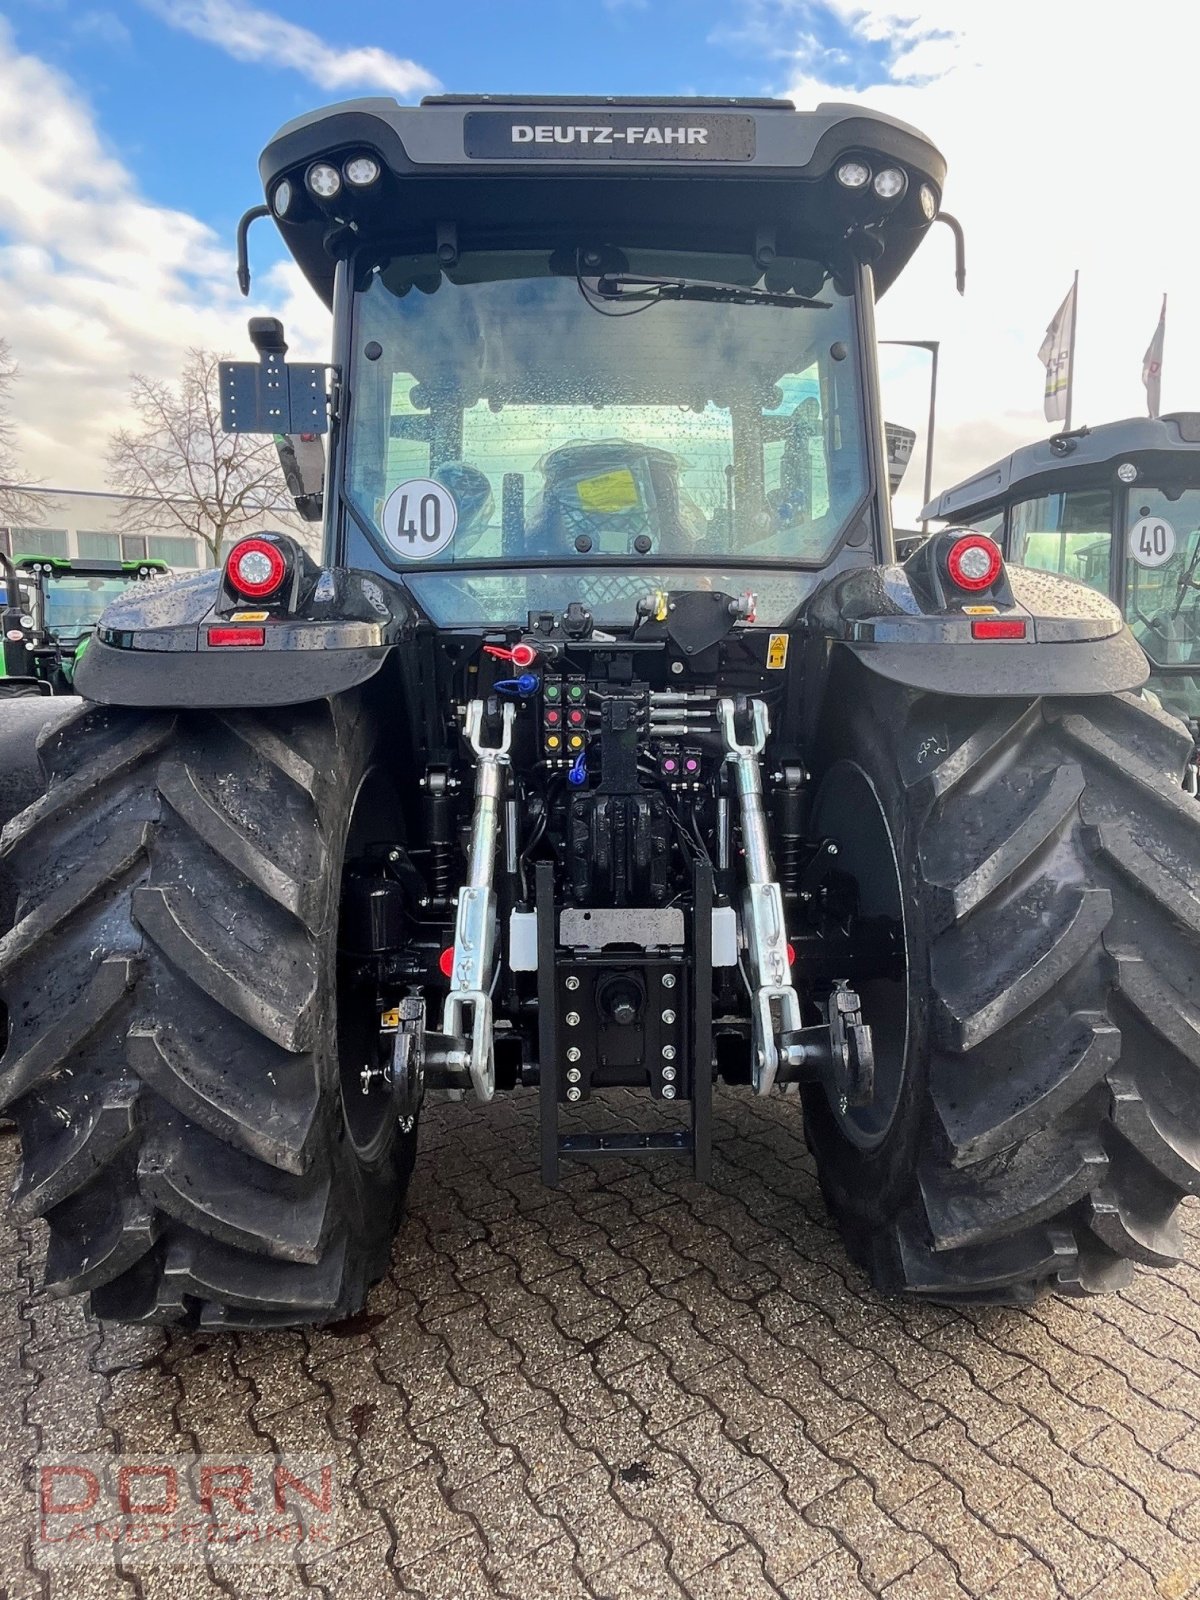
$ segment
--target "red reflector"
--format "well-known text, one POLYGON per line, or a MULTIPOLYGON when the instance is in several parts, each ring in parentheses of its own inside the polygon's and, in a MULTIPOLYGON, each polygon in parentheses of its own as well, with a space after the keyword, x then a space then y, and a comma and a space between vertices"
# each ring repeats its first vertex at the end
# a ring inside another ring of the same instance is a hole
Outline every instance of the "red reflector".
POLYGON ((795 962, 795 953, 794 946, 789 942, 786 948, 789 967, 794 966, 795 962))
POLYGON ((946 555, 947 570, 952 581, 961 589, 974 592, 989 588, 1000 574, 1002 566, 1002 556, 999 548, 992 539, 980 534, 970 534, 955 541, 946 555))
POLYGON ((207 632, 207 641, 210 648, 223 647, 262 647, 265 643, 265 629, 261 627, 210 627, 207 632))
POLYGON ((439 957, 439 968, 442 974, 448 979, 452 976, 454 961, 454 946, 444 948, 439 957))
POLYGON ((980 640, 1011 639, 1025 639, 1028 626, 1024 620, 1016 619, 974 620, 971 626, 972 638, 980 640))

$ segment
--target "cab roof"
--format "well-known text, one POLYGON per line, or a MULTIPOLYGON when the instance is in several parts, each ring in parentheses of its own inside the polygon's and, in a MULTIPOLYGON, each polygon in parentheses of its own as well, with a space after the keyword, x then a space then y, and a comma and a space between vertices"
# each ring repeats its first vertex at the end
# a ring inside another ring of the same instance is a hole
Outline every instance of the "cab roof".
POLYGON ((1116 479, 1114 470, 1121 461, 1131 460, 1140 469, 1150 470, 1150 458, 1157 458, 1157 470, 1175 473, 1189 468, 1200 473, 1200 413, 1178 412, 1157 419, 1129 418, 1059 434, 1023 447, 941 493, 920 512, 920 521, 950 521, 966 517, 1025 492, 1033 494, 1066 487, 1073 481, 1097 484, 1116 479))
POLYGON ((873 235, 877 290, 887 287, 910 257, 930 224, 921 204, 923 186, 940 206, 946 162, 928 139, 905 123, 858 106, 831 103, 800 111, 789 101, 753 99, 653 99, 436 96, 409 107, 379 96, 343 102, 290 121, 269 142, 258 163, 265 193, 285 242, 313 288, 330 303, 337 255, 356 245, 395 240, 409 250, 452 237, 467 248, 497 248, 520 241, 623 243, 685 249, 741 247, 831 260, 851 230, 873 235), (339 196, 322 204, 305 186, 312 164, 325 160, 339 169, 356 155, 373 156, 383 168, 379 180, 360 190, 343 181, 339 196), (884 202, 870 188, 853 192, 835 181, 834 168, 850 155, 860 157, 872 172, 898 166, 908 179, 903 196, 884 202), (290 203, 280 216, 281 184, 290 188, 290 203))

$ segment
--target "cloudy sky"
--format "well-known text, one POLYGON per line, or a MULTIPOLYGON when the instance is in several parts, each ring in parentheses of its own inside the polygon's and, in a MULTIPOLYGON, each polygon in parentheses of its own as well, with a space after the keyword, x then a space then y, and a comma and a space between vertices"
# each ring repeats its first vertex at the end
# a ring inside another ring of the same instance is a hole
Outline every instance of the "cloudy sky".
MULTIPOLYGON (((520 0, 516 6, 466 0, 443 6, 360 0, 353 5, 231 0, 9 0, 0 24, 0 323, 22 370, 13 404, 26 474, 63 487, 102 487, 106 438, 122 420, 129 372, 172 377, 189 344, 242 350, 247 310, 282 312, 296 353, 322 353, 325 318, 262 227, 255 235, 256 293, 249 308, 233 288, 230 240, 238 214, 256 201, 256 153, 281 121, 321 104, 366 91, 413 99, 430 90, 644 94, 789 94, 801 105, 856 99, 904 117, 935 137, 950 161, 946 203, 968 229, 968 296, 954 294, 950 234, 938 228, 879 310, 882 337, 941 340, 942 376, 934 481, 940 487, 1044 432, 1037 346, 1077 267, 1081 277, 1075 420, 1100 421, 1145 409, 1139 369, 1165 291, 1170 295, 1163 409, 1200 406, 1188 376, 1200 352, 1200 206, 1196 205, 1195 66, 1200 24, 1179 0, 1147 0, 1119 11, 1092 0, 927 0, 919 6, 832 0, 520 0)), ((925 406, 923 358, 883 352, 888 415, 918 426, 925 406)), ((899 521, 914 515, 923 462, 915 460, 899 521)))

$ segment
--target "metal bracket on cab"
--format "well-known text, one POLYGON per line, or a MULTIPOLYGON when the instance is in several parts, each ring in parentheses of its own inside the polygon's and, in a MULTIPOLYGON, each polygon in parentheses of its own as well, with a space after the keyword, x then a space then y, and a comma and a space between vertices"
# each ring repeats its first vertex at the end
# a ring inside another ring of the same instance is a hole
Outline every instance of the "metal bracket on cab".
POLYGON ((515 706, 509 701, 503 705, 500 744, 491 747, 482 743, 484 702, 475 698, 467 706, 464 735, 476 759, 475 799, 469 846, 467 882, 459 893, 450 982, 452 986, 444 1007, 441 1033, 455 1037, 458 1046, 449 1053, 448 1066, 465 1066, 478 1099, 487 1102, 493 1097, 495 1085, 493 1022, 491 991, 496 931, 496 901, 493 882, 505 769, 509 763, 515 706))
POLYGON ((718 700, 718 713, 727 759, 734 771, 741 810, 744 857, 747 881, 741 904, 742 932, 746 948, 751 994, 752 1028, 752 1081, 757 1094, 768 1095, 775 1083, 780 1063, 780 1035, 801 1030, 802 1022, 799 998, 791 982, 782 892, 774 877, 763 805, 762 783, 759 762, 770 727, 766 703, 751 700, 752 738, 746 745, 738 741, 735 726, 735 702, 728 697, 718 700))
POLYGON ((228 432, 284 435, 325 434, 329 427, 329 396, 324 365, 287 362, 280 352, 268 351, 256 362, 220 361, 219 379, 223 429, 228 432))

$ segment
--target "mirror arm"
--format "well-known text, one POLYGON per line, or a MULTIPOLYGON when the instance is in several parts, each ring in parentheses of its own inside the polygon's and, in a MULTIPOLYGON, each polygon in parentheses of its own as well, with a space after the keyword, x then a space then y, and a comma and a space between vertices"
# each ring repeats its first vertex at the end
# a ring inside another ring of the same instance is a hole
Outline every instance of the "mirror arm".
POLYGON ((963 227, 956 218, 943 211, 938 214, 936 221, 943 223, 951 229, 955 240, 955 268, 957 289, 960 295, 965 295, 966 268, 965 263, 965 241, 963 227))
POLYGON ((237 280, 240 291, 244 297, 249 297, 251 278, 248 256, 248 231, 253 222, 270 214, 269 206, 262 204, 248 209, 238 222, 236 236, 237 280))

